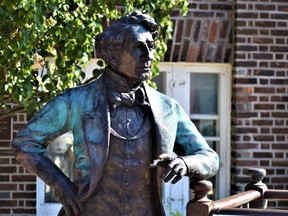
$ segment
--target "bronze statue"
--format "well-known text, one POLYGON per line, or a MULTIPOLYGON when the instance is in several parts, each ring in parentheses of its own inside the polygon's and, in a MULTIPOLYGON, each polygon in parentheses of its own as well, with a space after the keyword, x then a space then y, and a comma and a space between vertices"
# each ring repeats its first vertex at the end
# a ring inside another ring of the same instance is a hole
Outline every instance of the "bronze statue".
POLYGON ((158 92, 147 85, 145 81, 149 79, 155 41, 158 34, 157 25, 153 18, 138 11, 117 20, 96 38, 96 45, 97 55, 104 60, 107 65, 102 75, 96 80, 86 85, 67 90, 53 99, 29 121, 26 128, 18 133, 13 143, 17 160, 31 172, 36 174, 55 190, 63 207, 59 215, 101 216, 116 215, 158 216, 165 215, 161 201, 161 181, 167 182, 171 180, 174 184, 185 175, 193 179, 203 179, 213 176, 218 170, 218 156, 207 144, 187 115, 176 101, 158 92), (74 178, 72 182, 47 156, 44 151, 50 141, 68 131, 72 131, 74 139, 73 147, 75 156, 74 167, 74 178), (179 156, 171 158, 173 150, 179 156))

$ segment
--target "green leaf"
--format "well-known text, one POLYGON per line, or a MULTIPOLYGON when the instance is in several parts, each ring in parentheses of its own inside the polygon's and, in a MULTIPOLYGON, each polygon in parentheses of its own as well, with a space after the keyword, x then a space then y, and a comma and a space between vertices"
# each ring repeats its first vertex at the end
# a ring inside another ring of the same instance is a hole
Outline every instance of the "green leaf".
MULTIPOLYGON (((50 99, 63 90, 80 84, 79 79, 84 79, 86 74, 79 69, 79 64, 84 64, 90 60, 95 44, 94 37, 103 30, 102 25, 104 19, 109 22, 121 16, 125 13, 132 12, 137 8, 152 15, 161 28, 160 36, 157 42, 155 57, 153 64, 153 72, 152 76, 157 76, 159 69, 157 65, 163 57, 167 48, 165 42, 171 38, 173 29, 173 24, 170 18, 173 9, 179 9, 183 15, 187 12, 188 0, 163 0, 159 1, 143 0, 118 0, 119 4, 125 11, 119 9, 115 7, 115 1, 111 0, 99 1, 93 0, 90 5, 87 1, 78 0, 72 1, 55 1, 45 0, 41 1, 31 0, 24 0, 18 1, 2 0, 0 9, 1 19, 3 24, 0 28, 0 52, 1 56, 0 61, 0 69, 5 68, 7 70, 5 74, 7 83, 0 86, 0 98, 4 98, 4 94, 11 94, 12 102, 21 104, 25 106, 27 112, 32 115, 43 103, 50 99), (46 65, 47 70, 41 72, 34 76, 31 68, 34 63, 32 57, 35 52, 39 53, 45 59, 54 58, 55 64, 46 65)), ((93 76, 97 77, 103 72, 103 68, 106 66, 103 60, 99 60, 93 72, 93 76)), ((154 88, 155 84, 151 83, 154 88)))

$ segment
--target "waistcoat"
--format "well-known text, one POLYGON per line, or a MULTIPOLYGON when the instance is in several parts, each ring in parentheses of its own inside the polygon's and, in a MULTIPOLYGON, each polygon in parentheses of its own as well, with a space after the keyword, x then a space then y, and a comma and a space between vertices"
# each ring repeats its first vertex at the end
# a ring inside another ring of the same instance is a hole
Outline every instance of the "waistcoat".
POLYGON ((137 106, 129 107, 121 106, 111 115, 110 144, 108 159, 104 167, 103 173, 94 195, 90 200, 87 207, 90 212, 85 212, 85 216, 105 216, 109 215, 114 216, 157 216, 156 210, 160 207, 156 207, 153 194, 157 194, 157 190, 153 191, 152 181, 152 170, 148 167, 152 160, 153 149, 152 146, 152 138, 151 121, 148 114, 141 108, 137 106))

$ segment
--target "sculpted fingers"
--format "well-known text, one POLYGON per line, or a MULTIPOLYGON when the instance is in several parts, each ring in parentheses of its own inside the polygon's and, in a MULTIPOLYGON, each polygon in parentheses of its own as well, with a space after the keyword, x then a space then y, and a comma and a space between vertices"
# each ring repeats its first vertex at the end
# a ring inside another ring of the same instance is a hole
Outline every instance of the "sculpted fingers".
POLYGON ((170 167, 165 169, 169 171, 164 172, 166 171, 163 172, 168 174, 165 175, 162 173, 163 174, 162 179, 164 179, 164 182, 167 182, 171 180, 176 174, 176 172, 172 169, 170 167))
POLYGON ((63 206, 65 210, 66 215, 69 216, 78 216, 80 213, 80 207, 77 201, 73 200, 74 199, 70 199, 65 201, 67 202, 64 204, 63 205, 63 206))
POLYGON ((168 182, 169 181, 173 178, 174 178, 171 183, 174 184, 180 180, 185 174, 186 176, 187 171, 187 167, 183 160, 180 158, 175 158, 172 162, 168 164, 168 166, 164 171, 161 176, 162 179, 164 179, 164 182, 168 182))

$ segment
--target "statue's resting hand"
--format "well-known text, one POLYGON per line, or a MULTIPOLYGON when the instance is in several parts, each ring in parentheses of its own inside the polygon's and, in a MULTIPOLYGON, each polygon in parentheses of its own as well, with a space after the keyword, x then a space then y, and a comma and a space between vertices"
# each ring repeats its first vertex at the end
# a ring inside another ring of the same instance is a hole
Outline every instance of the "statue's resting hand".
POLYGON ((182 177, 188 174, 188 168, 186 164, 182 158, 180 157, 176 157, 178 158, 173 159, 166 167, 161 175, 161 179, 164 179, 164 182, 168 182, 169 181, 173 178, 172 182, 170 183, 174 184, 179 181, 182 177))
POLYGON ((72 182, 68 181, 63 181, 53 186, 59 199, 59 200, 62 204, 66 214, 64 215, 69 216, 75 216, 79 215, 82 208, 80 203, 77 198, 77 189, 75 185, 72 182))

